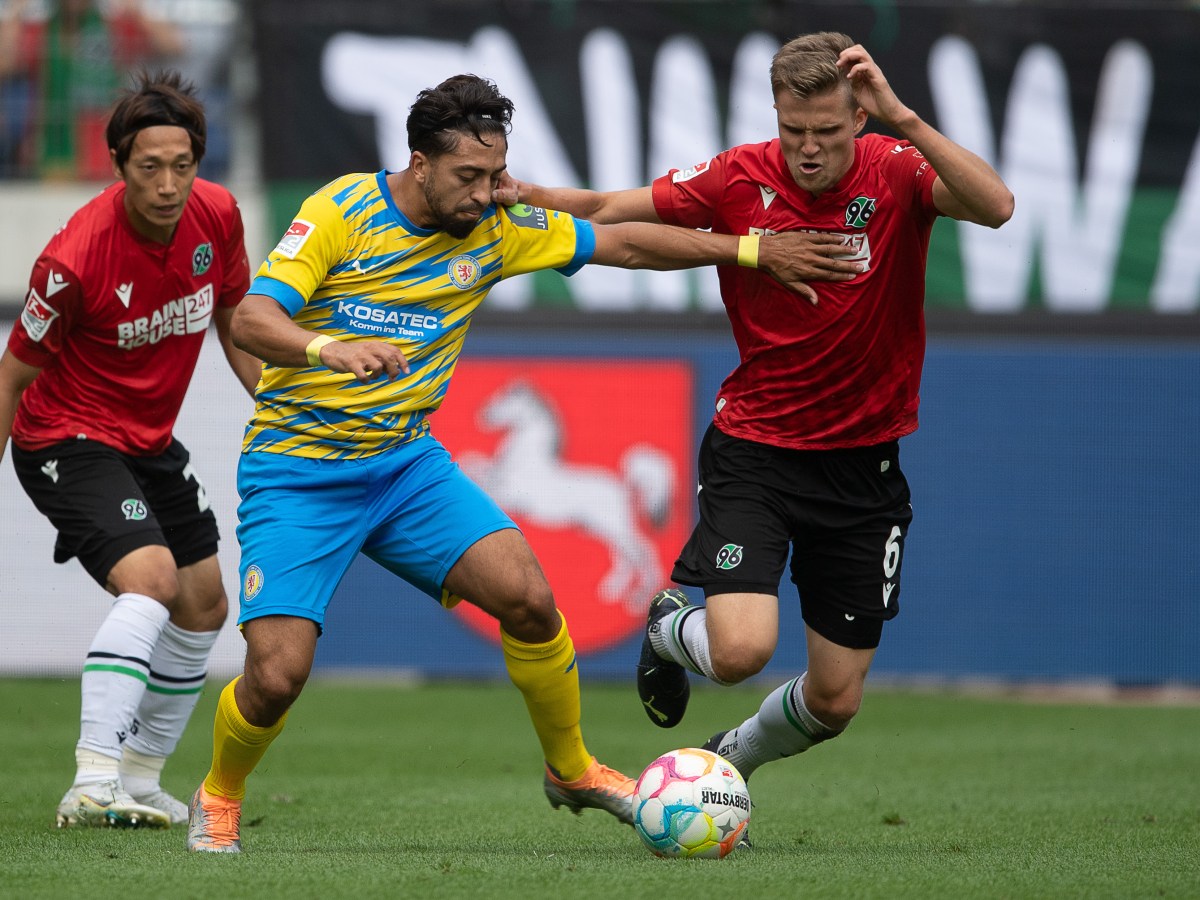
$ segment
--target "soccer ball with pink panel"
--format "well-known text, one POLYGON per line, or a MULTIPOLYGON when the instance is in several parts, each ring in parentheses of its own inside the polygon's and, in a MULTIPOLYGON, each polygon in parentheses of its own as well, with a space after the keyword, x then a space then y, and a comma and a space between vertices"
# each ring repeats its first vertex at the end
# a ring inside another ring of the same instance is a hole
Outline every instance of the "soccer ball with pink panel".
POLYGON ((678 857, 723 858, 735 849, 749 822, 751 806, 746 783, 734 767, 717 754, 699 748, 684 748, 665 753, 649 764, 638 779, 633 799, 635 830, 649 849, 659 857, 678 857))

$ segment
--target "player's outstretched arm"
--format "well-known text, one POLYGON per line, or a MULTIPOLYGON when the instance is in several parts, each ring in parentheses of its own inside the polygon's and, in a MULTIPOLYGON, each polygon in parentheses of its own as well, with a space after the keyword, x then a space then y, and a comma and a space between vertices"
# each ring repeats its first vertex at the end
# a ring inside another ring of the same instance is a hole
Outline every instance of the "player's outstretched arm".
POLYGON ((17 407, 22 393, 35 380, 41 369, 23 363, 6 349, 0 359, 0 460, 3 459, 11 431, 17 407))
POLYGON ((645 187, 621 191, 603 192, 570 188, 551 188, 520 181, 505 172, 498 186, 493 192, 493 201, 503 206, 512 206, 521 203, 559 211, 600 224, 612 224, 626 222, 661 223, 653 202, 651 187, 645 187))
POLYGON ((739 265, 761 269, 788 288, 816 304, 818 295, 807 282, 812 279, 831 280, 850 280, 861 270, 861 264, 828 258, 831 251, 842 252, 840 239, 833 235, 790 232, 761 237, 725 235, 677 227, 644 223, 595 225, 596 247, 591 263, 631 269, 673 270, 710 265, 739 265))
POLYGON ((996 228, 1010 220, 1014 207, 1013 195, 993 168, 978 156, 952 141, 927 123, 902 103, 891 88, 879 67, 860 44, 843 50, 837 63, 851 83, 855 98, 861 108, 915 146, 929 161, 938 175, 933 188, 933 201, 941 213, 952 218, 996 228))
POLYGON ((336 372, 353 374, 359 381, 365 383, 381 377, 393 379, 410 371, 409 364, 403 353, 393 345, 378 340, 344 341, 305 329, 295 323, 284 309, 272 298, 264 295, 248 294, 236 308, 231 325, 233 343, 241 350, 275 366, 293 368, 324 366, 336 372))

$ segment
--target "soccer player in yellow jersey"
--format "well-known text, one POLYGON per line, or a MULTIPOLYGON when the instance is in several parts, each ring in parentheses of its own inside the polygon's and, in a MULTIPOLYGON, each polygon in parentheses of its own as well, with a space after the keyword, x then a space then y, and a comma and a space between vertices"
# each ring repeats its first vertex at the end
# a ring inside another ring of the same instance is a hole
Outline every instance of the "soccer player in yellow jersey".
POLYGON ((504 171, 512 104, 489 80, 462 74, 420 93, 407 119, 411 159, 405 171, 344 176, 310 196, 255 278, 232 323, 236 344, 266 361, 239 463, 242 629, 247 645, 244 673, 223 689, 215 718, 213 765, 191 801, 187 846, 197 851, 240 852, 239 819, 247 778, 278 733, 309 675, 328 603, 341 578, 360 551, 448 607, 464 598, 499 620, 506 669, 524 698, 545 758, 544 789, 552 807, 599 808, 630 824, 633 781, 590 756, 581 735, 578 672, 571 638, 541 568, 515 523, 458 468, 429 430, 427 415, 441 405, 473 312, 498 280, 546 268, 570 275, 586 263, 664 270, 710 264, 758 265, 799 292, 807 277, 820 277, 800 235, 741 238, 650 224, 593 225, 556 211, 524 206, 498 208, 491 199, 504 171))

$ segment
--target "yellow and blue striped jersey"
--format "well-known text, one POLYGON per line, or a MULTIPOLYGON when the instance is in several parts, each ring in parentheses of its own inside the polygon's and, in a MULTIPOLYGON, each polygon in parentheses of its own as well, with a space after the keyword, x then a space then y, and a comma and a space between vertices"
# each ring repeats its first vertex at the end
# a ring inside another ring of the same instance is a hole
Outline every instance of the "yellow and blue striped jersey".
POLYGON ((320 458, 350 458, 371 455, 428 432, 427 415, 441 405, 463 344, 472 314, 499 279, 549 268, 570 276, 592 258, 596 240, 591 225, 564 213, 520 205, 508 209, 491 206, 468 237, 459 240, 443 231, 416 227, 395 204, 383 172, 341 176, 306 199, 287 232, 259 269, 248 292, 273 297, 303 328, 347 341, 374 339, 396 344, 411 365, 410 375, 365 383, 325 368, 289 368, 265 365, 256 396, 256 408, 246 430, 242 452, 262 451, 320 458))

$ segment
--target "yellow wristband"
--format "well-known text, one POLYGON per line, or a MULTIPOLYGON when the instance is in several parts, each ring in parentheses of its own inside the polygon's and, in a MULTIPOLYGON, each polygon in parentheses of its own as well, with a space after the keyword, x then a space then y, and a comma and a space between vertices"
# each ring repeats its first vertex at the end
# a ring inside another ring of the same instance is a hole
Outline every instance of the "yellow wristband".
POLYGON ((309 365, 313 367, 318 367, 322 365, 320 357, 320 350, 327 344, 334 342, 336 338, 322 334, 315 337, 306 347, 306 354, 309 365))
POLYGON ((756 235, 739 236, 737 259, 737 265, 745 267, 758 268, 760 236, 756 235))

